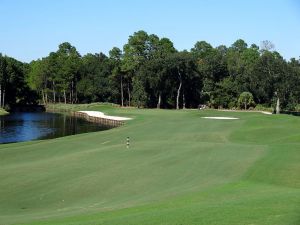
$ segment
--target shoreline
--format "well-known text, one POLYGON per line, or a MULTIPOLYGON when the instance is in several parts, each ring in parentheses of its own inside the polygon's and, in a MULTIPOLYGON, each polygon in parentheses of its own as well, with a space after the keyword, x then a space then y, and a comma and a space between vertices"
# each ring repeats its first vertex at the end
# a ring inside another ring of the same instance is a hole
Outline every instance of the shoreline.
POLYGON ((73 114, 75 117, 79 117, 87 120, 88 121, 101 124, 113 127, 118 127, 124 125, 125 121, 131 120, 132 118, 123 117, 115 116, 110 116, 106 115, 102 112, 98 111, 77 111, 73 112, 73 114))
POLYGON ((78 112, 87 114, 89 116, 99 118, 112 120, 121 121, 131 120, 132 118, 125 117, 115 116, 110 116, 106 115, 102 112, 98 111, 76 111, 78 112))

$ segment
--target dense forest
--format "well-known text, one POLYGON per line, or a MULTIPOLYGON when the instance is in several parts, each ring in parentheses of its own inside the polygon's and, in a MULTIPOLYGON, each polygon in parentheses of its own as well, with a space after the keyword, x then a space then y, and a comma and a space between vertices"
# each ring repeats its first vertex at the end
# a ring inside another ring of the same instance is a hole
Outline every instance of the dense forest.
POLYGON ((102 53, 80 55, 74 46, 67 42, 60 44, 56 52, 52 52, 46 57, 27 63, 22 63, 8 56, 0 55, 0 107, 8 107, 15 104, 25 104, 72 103, 109 102, 127 106, 158 108, 196 108, 201 103, 213 108, 254 108, 273 107, 279 100, 281 108, 289 110, 299 110, 300 96, 300 60, 293 58, 287 61, 275 50, 273 44, 268 41, 263 41, 260 47, 254 44, 249 46, 246 42, 240 39, 236 41, 229 47, 222 45, 215 48, 205 41, 199 41, 188 51, 179 51, 175 49, 172 41, 167 38, 160 38, 156 35, 148 34, 144 31, 137 31, 127 41, 122 50, 116 47, 111 49, 108 56, 102 53))

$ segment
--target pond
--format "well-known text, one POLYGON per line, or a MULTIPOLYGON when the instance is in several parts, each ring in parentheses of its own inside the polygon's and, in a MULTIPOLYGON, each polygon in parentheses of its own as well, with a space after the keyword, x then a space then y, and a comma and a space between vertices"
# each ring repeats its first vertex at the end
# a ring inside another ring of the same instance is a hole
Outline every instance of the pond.
POLYGON ((48 139, 82 133, 106 130, 110 128, 106 126, 102 126, 98 124, 89 122, 83 119, 72 116, 68 114, 55 113, 39 112, 19 112, 17 113, 12 113, 8 115, 4 116, 0 116, 0 142, 1 144, 5 143, 20 142, 33 140, 48 139))

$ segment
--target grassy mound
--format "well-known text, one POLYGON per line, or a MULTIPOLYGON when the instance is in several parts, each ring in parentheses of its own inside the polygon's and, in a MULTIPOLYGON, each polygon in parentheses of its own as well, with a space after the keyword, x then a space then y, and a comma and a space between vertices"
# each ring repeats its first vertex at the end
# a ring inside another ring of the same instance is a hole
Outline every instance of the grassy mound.
POLYGON ((5 115, 9 114, 8 113, 8 112, 1 108, 0 109, 0 116, 5 115))
POLYGON ((169 225, 178 224, 203 224, 234 225, 247 224, 300 225, 300 118, 284 115, 265 115, 258 113, 203 111, 142 110, 114 108, 108 105, 103 106, 93 105, 89 107, 82 106, 77 109, 97 110, 113 115, 131 117, 135 119, 127 122, 125 126, 106 131, 84 134, 49 140, 12 144, 0 145, 0 224, 66 224, 71 225, 110 224, 146 225, 159 224, 169 225), (203 116, 228 116, 241 118, 238 120, 206 120, 203 116), (126 136, 130 137, 130 148, 126 149, 126 136))

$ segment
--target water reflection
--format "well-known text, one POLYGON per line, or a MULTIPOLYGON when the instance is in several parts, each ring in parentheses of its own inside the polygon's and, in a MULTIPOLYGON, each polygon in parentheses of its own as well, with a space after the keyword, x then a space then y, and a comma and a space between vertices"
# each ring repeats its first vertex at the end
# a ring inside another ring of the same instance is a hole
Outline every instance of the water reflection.
POLYGON ((83 119, 71 116, 67 114, 45 113, 47 112, 20 112, 18 113, 13 113, 9 115, 5 116, 0 116, 0 143, 6 143, 26 141, 40 139, 47 139, 82 133, 105 130, 110 128, 109 127, 103 126, 86 121, 83 119))

